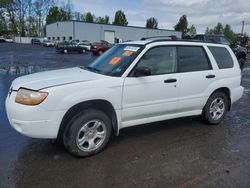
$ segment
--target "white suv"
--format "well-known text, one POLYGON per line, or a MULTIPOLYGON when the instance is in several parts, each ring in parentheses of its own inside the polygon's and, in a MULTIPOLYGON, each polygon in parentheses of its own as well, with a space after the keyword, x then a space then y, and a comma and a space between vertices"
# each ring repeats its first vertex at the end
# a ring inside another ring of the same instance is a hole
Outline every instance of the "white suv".
POLYGON ((6 100, 6 109, 11 126, 19 132, 30 137, 52 139, 62 136, 64 144, 71 154, 82 157, 96 154, 106 146, 112 133, 118 135, 120 129, 131 126, 187 116, 201 115, 208 124, 219 124, 234 102, 241 98, 243 91, 241 84, 241 73, 237 59, 231 49, 225 45, 162 39, 160 40, 147 40, 120 44, 115 46, 86 67, 65 69, 45 72, 24 76, 14 80, 6 100))

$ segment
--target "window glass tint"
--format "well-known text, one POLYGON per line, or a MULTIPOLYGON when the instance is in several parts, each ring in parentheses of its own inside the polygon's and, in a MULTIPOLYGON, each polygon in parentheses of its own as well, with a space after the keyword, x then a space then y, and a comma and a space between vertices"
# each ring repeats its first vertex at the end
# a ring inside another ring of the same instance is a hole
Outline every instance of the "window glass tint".
POLYGON ((213 55, 216 61, 219 68, 221 69, 228 68, 232 68, 234 63, 233 64, 233 60, 230 54, 226 48, 222 47, 208 47, 211 52, 213 55))
POLYGON ((200 71, 207 70, 211 69, 209 60, 208 59, 202 47, 194 47, 189 46, 185 47, 178 47, 178 71, 181 72, 185 72, 200 71))
POLYGON ((176 47, 165 47, 161 46, 163 47, 156 47, 150 50, 142 57, 137 66, 138 67, 147 67, 151 69, 151 75, 156 75, 163 74, 172 73, 176 72, 177 67, 176 49, 176 47))

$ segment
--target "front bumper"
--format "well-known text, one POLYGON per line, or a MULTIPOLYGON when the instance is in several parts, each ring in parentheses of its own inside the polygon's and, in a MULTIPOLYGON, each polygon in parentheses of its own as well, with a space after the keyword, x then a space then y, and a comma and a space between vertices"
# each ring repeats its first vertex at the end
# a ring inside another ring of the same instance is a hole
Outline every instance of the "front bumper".
POLYGON ((60 125, 64 112, 62 111, 51 111, 44 109, 41 105, 31 106, 22 105, 15 102, 16 92, 12 92, 8 97, 7 95, 6 104, 5 102, 7 115, 11 126, 17 131, 22 134, 29 137, 36 138, 55 139, 57 136, 60 125))

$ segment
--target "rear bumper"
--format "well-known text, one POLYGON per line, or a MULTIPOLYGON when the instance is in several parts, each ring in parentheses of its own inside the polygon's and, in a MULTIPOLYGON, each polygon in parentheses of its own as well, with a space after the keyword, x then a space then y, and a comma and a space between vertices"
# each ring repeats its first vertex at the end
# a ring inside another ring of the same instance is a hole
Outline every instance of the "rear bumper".
POLYGON ((244 91, 244 87, 240 86, 231 90, 231 103, 233 103, 240 99, 242 96, 244 91))

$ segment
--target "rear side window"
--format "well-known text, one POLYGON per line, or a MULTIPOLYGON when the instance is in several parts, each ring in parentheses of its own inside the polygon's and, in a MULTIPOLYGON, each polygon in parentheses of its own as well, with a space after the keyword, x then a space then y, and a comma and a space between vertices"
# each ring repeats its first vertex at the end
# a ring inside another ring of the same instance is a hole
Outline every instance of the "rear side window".
POLYGON ((210 63, 206 54, 202 47, 196 46, 185 46, 181 47, 178 47, 178 71, 181 72, 190 72, 197 71, 210 70, 211 68, 210 63))
POLYGON ((234 64, 233 60, 230 54, 226 48, 222 47, 208 47, 211 52, 213 55, 216 61, 219 68, 220 69, 232 68, 234 64))

